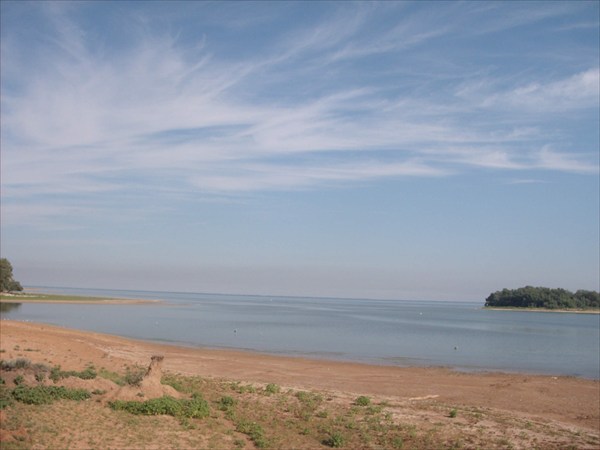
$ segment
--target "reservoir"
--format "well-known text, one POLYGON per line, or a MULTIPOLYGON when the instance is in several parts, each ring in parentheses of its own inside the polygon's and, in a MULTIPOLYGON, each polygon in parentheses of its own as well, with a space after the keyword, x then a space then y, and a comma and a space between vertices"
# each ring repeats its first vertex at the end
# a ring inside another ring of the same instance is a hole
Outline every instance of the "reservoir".
POLYGON ((400 366, 444 366, 467 371, 503 371, 575 376, 600 379, 600 314, 586 314, 484 310, 481 303, 451 301, 443 302, 221 295, 215 294, 56 288, 42 288, 43 292, 59 294, 162 300, 157 304, 94 305, 90 304, 3 304, 2 318, 38 322, 150 341, 195 347, 226 348, 293 356, 330 359, 400 366))

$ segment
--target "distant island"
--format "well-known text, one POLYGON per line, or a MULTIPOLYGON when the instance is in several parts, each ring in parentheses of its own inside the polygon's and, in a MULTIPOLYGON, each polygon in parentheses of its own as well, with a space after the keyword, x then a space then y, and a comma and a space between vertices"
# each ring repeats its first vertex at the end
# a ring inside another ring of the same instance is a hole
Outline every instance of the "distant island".
POLYGON ((526 286, 518 289, 504 289, 493 293, 488 296, 485 302, 485 308, 509 308, 576 311, 600 311, 600 295, 598 292, 586 290, 579 290, 574 293, 564 289, 526 286))

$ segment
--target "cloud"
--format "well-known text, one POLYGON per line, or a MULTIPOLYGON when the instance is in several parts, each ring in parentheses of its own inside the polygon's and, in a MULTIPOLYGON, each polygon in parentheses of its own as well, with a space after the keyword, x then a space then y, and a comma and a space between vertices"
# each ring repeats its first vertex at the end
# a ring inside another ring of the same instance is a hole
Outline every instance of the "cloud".
MULTIPOLYGON (((10 202, 19 199, 37 207, 45 195, 68 208, 66 196, 95 203, 110 196, 117 204, 122 193, 158 190, 167 195, 230 195, 261 191, 311 189, 391 178, 449 176, 478 168, 509 171, 546 170, 596 174, 598 161, 589 158, 589 148, 572 155, 568 143, 558 142, 550 149, 547 136, 555 130, 545 122, 549 114, 598 108, 599 74, 596 66, 551 80, 541 74, 516 83, 479 70, 469 71, 474 78, 458 84, 463 71, 447 74, 429 73, 426 65, 416 66, 422 89, 405 88, 395 59, 408 49, 454 33, 469 34, 447 20, 461 12, 453 7, 402 14, 397 22, 386 21, 381 29, 372 27, 383 14, 374 7, 343 8, 308 27, 286 30, 250 57, 230 58, 204 34, 190 42, 167 32, 148 32, 142 20, 129 30, 121 46, 92 42, 93 34, 76 20, 77 8, 52 4, 41 11, 46 28, 40 41, 30 36, 26 45, 4 30, 2 46, 2 197, 10 202), (382 67, 349 68, 348 64, 361 62, 367 56, 385 57, 396 55, 382 67)), ((563 10, 554 8, 551 13, 533 12, 523 19, 512 13, 487 28, 488 32, 552 17, 563 10)), ((489 7, 470 6, 473 14, 485 14, 489 7)), ((22 208, 7 207, 23 218, 22 208)), ((411 8, 388 5, 384 8, 411 8)))
POLYGON ((534 111, 563 111, 584 108, 597 108, 600 103, 600 70, 595 67, 562 79, 545 83, 535 82, 519 87, 505 93, 494 95, 484 102, 485 106, 496 103, 511 107, 519 107, 534 111))
POLYGON ((537 153, 537 162, 536 164, 539 168, 558 171, 580 173, 599 174, 599 169, 598 165, 587 164, 576 158, 576 155, 563 153, 552 150, 550 146, 545 146, 537 153))

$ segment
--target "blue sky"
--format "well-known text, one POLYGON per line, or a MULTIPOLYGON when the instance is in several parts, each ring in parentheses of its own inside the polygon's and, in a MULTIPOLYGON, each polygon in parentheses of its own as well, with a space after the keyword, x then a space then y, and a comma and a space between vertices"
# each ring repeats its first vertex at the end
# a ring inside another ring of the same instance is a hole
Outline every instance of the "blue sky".
POLYGON ((17 280, 29 285, 376 298, 482 300, 496 289, 529 285, 599 290, 599 2, 303 2, 98 2, 34 3, 1 1, 1 255, 12 260, 17 280))

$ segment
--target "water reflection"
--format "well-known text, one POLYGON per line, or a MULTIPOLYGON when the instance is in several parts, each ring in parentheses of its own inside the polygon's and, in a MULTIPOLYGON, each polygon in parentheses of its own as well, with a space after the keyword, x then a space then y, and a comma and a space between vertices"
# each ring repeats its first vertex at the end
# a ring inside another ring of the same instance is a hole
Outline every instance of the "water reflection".
POLYGON ((0 302, 0 313, 11 312, 9 311, 15 310, 21 307, 21 303, 5 302, 0 302))

